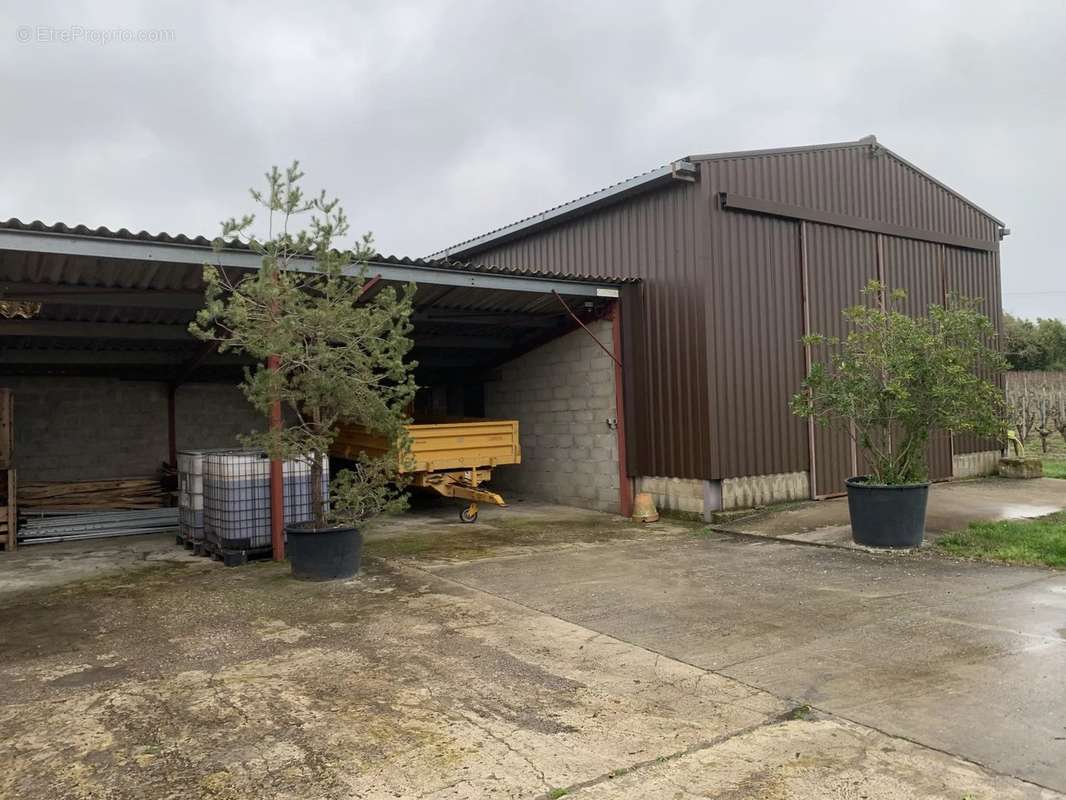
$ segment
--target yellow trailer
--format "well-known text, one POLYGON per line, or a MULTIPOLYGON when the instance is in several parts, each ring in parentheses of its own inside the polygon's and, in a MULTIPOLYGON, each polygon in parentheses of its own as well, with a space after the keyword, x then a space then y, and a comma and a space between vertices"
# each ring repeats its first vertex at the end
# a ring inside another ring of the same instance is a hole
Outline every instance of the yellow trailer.
MULTIPOLYGON (((409 475, 412 486, 434 491, 445 497, 457 497, 470 501, 460 512, 461 521, 469 523, 477 521, 479 503, 507 504, 499 494, 481 488, 481 484, 491 480, 493 467, 521 463, 518 422, 514 420, 452 419, 453 420, 414 423, 407 426, 411 442, 410 454, 406 464, 401 463, 400 472, 409 475)), ((388 450, 385 440, 357 426, 341 426, 330 455, 356 460, 362 452, 369 456, 379 456, 388 450)))

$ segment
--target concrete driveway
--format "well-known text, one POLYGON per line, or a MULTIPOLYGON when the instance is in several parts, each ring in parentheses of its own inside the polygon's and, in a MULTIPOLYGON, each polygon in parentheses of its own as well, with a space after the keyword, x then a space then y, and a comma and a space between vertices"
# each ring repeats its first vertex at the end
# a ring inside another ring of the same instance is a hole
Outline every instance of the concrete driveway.
POLYGON ((530 504, 488 513, 475 527, 452 523, 454 508, 397 520, 370 535, 367 571, 354 581, 316 585, 291 581, 284 565, 261 563, 233 570, 190 556, 162 536, 23 549, 0 562, 0 731, 0 796, 89 799, 387 798, 730 798, 734 800, 1051 799, 1063 784, 1062 643, 1064 581, 1050 573, 878 556, 697 532, 679 523, 639 526, 605 515, 530 504))
POLYGON ((435 573, 656 653, 829 712, 889 734, 958 755, 1000 772, 1066 791, 1066 574, 1044 570, 958 562, 924 555, 885 555, 710 534, 665 542, 640 542, 563 554, 548 553, 434 569, 435 573))

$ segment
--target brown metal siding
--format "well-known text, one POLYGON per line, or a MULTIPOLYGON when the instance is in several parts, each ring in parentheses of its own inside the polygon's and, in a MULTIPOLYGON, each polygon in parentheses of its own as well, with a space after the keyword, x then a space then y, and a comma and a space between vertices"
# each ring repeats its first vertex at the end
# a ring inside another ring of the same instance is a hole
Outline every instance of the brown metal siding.
MULTIPOLYGON (((889 290, 902 289, 906 291, 906 297, 902 304, 902 310, 910 316, 926 316, 930 305, 944 303, 943 254, 944 249, 942 245, 888 236, 882 236, 882 242, 884 263, 882 279, 889 290)), ((926 458, 930 476, 934 480, 946 479, 952 476, 952 461, 950 436, 942 432, 933 432, 926 450, 926 458)))
MULTIPOLYGON (((860 291, 868 281, 878 277, 877 238, 873 234, 823 225, 807 223, 807 249, 811 332, 844 339, 849 329, 843 310, 860 302, 860 291)), ((816 493, 821 496, 844 492, 844 480, 858 471, 851 437, 846 432, 818 425, 815 430, 816 493)), ((830 355, 829 347, 816 348, 812 354, 815 359, 824 359, 830 355)))
POLYGON ((943 303, 944 297, 941 270, 942 246, 913 240, 883 236, 884 268, 883 281, 889 290, 902 289, 906 291, 906 296, 900 307, 906 314, 913 316, 926 316, 930 305, 943 303))
POLYGON ((621 316, 620 341, 624 398, 624 419, 626 435, 626 467, 629 475, 640 475, 642 465, 650 462, 652 426, 645 423, 649 406, 648 387, 642 379, 644 371, 636 366, 647 363, 647 337, 645 329, 644 296, 644 283, 631 283, 621 287, 619 304, 621 316))
POLYGON ((708 393, 706 314, 701 292, 708 270, 705 202, 695 184, 680 182, 522 239, 476 252, 477 261, 504 267, 537 268, 588 274, 644 278, 641 329, 646 338, 642 362, 628 365, 639 372, 641 420, 630 430, 640 467, 635 474, 701 478, 709 476, 713 411, 708 393))
POLYGON ((867 145, 825 150, 713 160, 701 163, 701 168, 723 178, 715 191, 732 191, 759 198, 899 225, 993 241, 998 239, 998 225, 979 211, 910 167, 882 151, 875 156, 867 145))
POLYGON ((727 223, 716 227, 713 241, 715 265, 708 287, 714 362, 710 379, 716 400, 715 477, 734 477, 806 470, 808 462, 806 423, 789 412, 788 402, 803 377, 803 324, 798 222, 751 215, 731 215, 727 223))
MULTIPOLYGON (((885 152, 858 145, 832 149, 699 160, 699 183, 678 182, 495 246, 490 243, 463 252, 462 257, 482 263, 644 279, 641 331, 645 339, 643 362, 630 365, 644 391, 638 426, 644 439, 634 447, 633 473, 714 479, 809 469, 810 450, 805 423, 791 415, 787 403, 803 375, 803 321, 798 222, 722 209, 717 202, 718 192, 727 192, 903 226, 993 242, 998 240, 998 223, 936 183, 885 152)), ((912 240, 892 241, 890 274, 912 292, 911 305, 943 298, 936 291, 940 267, 928 268, 932 245, 912 240)), ((848 248, 863 240, 868 274, 869 234, 826 225, 819 242, 832 271, 847 272, 848 248)), ((814 319, 826 320, 858 296, 852 292, 863 281, 852 275, 846 293, 842 282, 815 288, 832 307, 814 309, 814 319)), ((950 470, 950 450, 939 441, 931 459, 937 474, 950 470)), ((832 471, 817 481, 826 488, 846 469, 838 460, 832 471)), ((842 452, 839 442, 819 446, 842 452)))
MULTIPOLYGON (((809 468, 809 446, 804 436, 795 435, 785 393, 780 392, 772 379, 765 384, 770 391, 756 392, 732 384, 730 374, 733 338, 744 323, 736 298, 746 296, 743 315, 757 315, 776 330, 771 339, 780 343, 798 338, 796 320, 779 310, 799 295, 789 268, 779 272, 770 286, 761 285, 759 266, 764 260, 758 249, 730 248, 737 236, 731 230, 749 225, 753 215, 720 210, 714 201, 720 192, 729 192, 899 225, 993 241, 999 236, 995 222, 908 166, 887 155, 872 156, 867 146, 840 149, 712 160, 701 163, 701 185, 711 211, 711 233, 714 264, 708 302, 712 312, 712 361, 708 374, 719 411, 713 477, 723 478, 751 474, 751 463, 759 465, 761 472, 782 472, 809 468), (743 401, 747 416, 761 418, 771 435, 781 434, 771 461, 759 453, 742 456, 735 454, 730 407, 743 401)), ((891 265, 886 276, 899 281, 910 292, 909 307, 943 301, 938 264, 929 258, 941 247, 925 242, 884 237, 889 243, 891 265)), ((934 477, 951 475, 951 451, 946 437, 938 436, 928 455, 934 477)), ((826 489, 848 466, 839 440, 827 475, 818 477, 819 486, 826 489)), ((847 240, 855 232, 837 227, 824 226, 823 235, 847 240)), ((788 359, 781 368, 794 369, 788 359)), ((791 387, 797 387, 802 371, 791 387)))
MULTIPOLYGON (((985 253, 946 246, 944 253, 946 292, 982 301, 981 311, 989 316, 996 328, 997 337, 1002 335, 1001 289, 998 253, 985 253)), ((1000 449, 1000 444, 992 440, 966 434, 954 436, 954 452, 960 454, 1000 449)), ((998 382, 1003 385, 1002 376, 998 382)))

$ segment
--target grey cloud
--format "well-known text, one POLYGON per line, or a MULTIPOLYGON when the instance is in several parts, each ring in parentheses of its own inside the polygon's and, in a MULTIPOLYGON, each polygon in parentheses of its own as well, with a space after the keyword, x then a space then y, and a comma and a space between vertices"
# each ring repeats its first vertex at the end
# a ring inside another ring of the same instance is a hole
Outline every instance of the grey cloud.
POLYGON ((222 217, 248 209, 246 190, 269 164, 301 158, 310 184, 343 197, 356 228, 373 230, 382 251, 418 256, 689 153, 844 140, 871 133, 1007 221, 1015 232, 1004 244, 1005 306, 1022 314, 1066 316, 1066 280, 1056 239, 1066 165, 1058 147, 1066 124, 1066 49, 1066 6, 1061 3, 677 3, 598 2, 252 3, 8 3, 0 13, 4 172, 0 188, 0 216, 211 235, 222 217), (16 32, 22 26, 172 29, 173 43, 19 43, 16 32))

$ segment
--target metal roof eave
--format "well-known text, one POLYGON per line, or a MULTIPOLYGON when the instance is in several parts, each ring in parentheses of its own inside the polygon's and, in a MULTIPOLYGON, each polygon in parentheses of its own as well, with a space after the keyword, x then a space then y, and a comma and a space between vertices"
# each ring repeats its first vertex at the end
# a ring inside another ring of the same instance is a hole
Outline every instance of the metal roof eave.
POLYGON ((531 229, 541 227, 549 223, 557 223, 574 216, 578 216, 603 205, 613 204, 626 197, 647 191, 672 180, 682 164, 683 159, 634 177, 502 227, 435 252, 428 257, 433 258, 462 257, 466 253, 473 251, 486 244, 500 244, 531 229))
MULTIPOLYGON (((202 246, 66 234, 62 233, 8 229, 0 229, 0 250, 8 250, 106 259, 185 264, 208 264, 239 269, 258 269, 261 257, 248 250, 225 249, 218 251, 202 246)), ((370 261, 370 270, 384 280, 402 283, 413 282, 425 285, 456 286, 546 294, 554 291, 567 296, 618 297, 618 282, 550 278, 545 276, 512 275, 425 265, 408 265, 370 261)), ((308 271, 313 262, 307 259, 308 271)))

